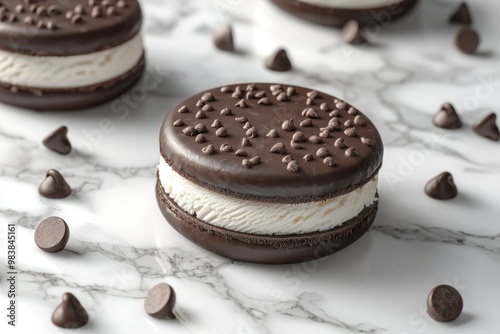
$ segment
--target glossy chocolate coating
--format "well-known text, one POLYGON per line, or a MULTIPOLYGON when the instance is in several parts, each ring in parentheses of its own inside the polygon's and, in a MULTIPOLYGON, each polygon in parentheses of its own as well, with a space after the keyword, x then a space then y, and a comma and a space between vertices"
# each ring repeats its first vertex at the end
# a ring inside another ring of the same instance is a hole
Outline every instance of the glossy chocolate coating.
POLYGON ((142 21, 142 14, 140 6, 136 0, 108 0, 104 5, 102 1, 76 0, 67 1, 49 0, 28 1, 22 0, 6 0, 1 2, 3 10, 0 16, 0 49, 18 53, 42 56, 65 56, 90 53, 106 49, 123 43, 131 38, 139 32, 142 21), (92 10, 95 6, 99 10, 92 10))
POLYGON ((156 190, 157 201, 164 216, 171 225, 186 238, 209 251, 228 258, 241 261, 265 264, 275 264, 298 263, 320 258, 336 252, 346 247, 358 239, 367 231, 374 221, 378 206, 378 202, 366 208, 356 217, 331 230, 311 233, 274 236, 251 234, 232 231, 209 224, 200 220, 179 208, 176 203, 172 201, 164 191, 159 181, 157 181, 156 190))
POLYGON ((178 173, 190 181, 208 189, 231 196, 260 201, 284 203, 296 203, 321 200, 349 192, 365 184, 377 173, 382 163, 383 145, 377 130, 367 117, 344 102, 326 94, 304 88, 258 83, 247 92, 248 84, 232 85, 221 90, 229 90, 224 93, 218 88, 195 95, 175 107, 166 118, 160 132, 161 154, 169 165, 178 173), (203 125, 203 141, 196 140, 198 132, 195 127, 203 125), (277 143, 282 143, 286 148, 274 154, 271 150, 277 143), (286 154, 298 163, 292 163, 296 168, 282 161, 286 154), (218 119, 224 129, 210 127, 218 119), (220 113, 225 108, 231 109, 231 115, 225 116, 220 113), (232 147, 231 151, 220 150, 223 143, 232 147), (341 137, 345 145, 337 147, 335 143, 341 137), (319 148, 326 148, 330 156, 325 157, 319 148), (302 158, 307 154, 314 156, 310 162, 302 158), (213 100, 203 102, 203 96, 212 96, 213 100), (264 104, 259 103, 265 96, 269 101, 264 104), (330 121, 331 131, 325 131, 330 121), (273 137, 268 134, 275 129, 273 137), (310 126, 303 121, 309 119, 310 126), (282 87, 282 93, 276 87, 282 87), (241 103, 247 107, 238 107, 241 103), (240 95, 248 97, 240 99, 240 95))
POLYGON ((16 106, 40 111, 55 110, 74 110, 86 108, 104 103, 116 97, 134 85, 140 78, 144 70, 145 64, 144 55, 137 65, 129 71, 118 77, 108 81, 91 86, 63 89, 42 89, 30 87, 24 87, 8 85, 0 82, 0 101, 6 103, 16 106))
POLYGON ((362 26, 372 23, 378 25, 387 24, 407 14, 417 4, 418 0, 402 0, 398 3, 388 6, 373 8, 357 9, 335 8, 324 7, 316 5, 305 3, 298 0, 270 0, 277 6, 293 15, 305 20, 324 25, 342 28, 344 24, 351 20, 356 20, 362 26))

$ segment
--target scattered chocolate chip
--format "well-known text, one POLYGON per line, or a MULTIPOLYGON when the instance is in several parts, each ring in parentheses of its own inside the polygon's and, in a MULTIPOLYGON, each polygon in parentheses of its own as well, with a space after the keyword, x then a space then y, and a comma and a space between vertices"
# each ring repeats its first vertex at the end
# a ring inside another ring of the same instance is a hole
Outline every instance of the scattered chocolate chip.
POLYGON ((220 91, 223 93, 231 93, 232 91, 232 89, 231 88, 227 86, 222 86, 224 87, 221 87, 220 91))
POLYGON ((39 186, 39 193, 43 196, 49 198, 65 198, 71 194, 71 189, 62 175, 56 170, 51 169, 46 172, 46 177, 39 186))
POLYGON ((189 126, 185 128, 181 131, 186 135, 189 136, 195 136, 197 133, 196 129, 192 126, 189 126))
MULTIPOLYGON (((35 13, 38 16, 47 16, 47 12, 45 6, 41 5, 36 8, 35 13)), ((77 13, 79 12, 74 11, 77 13)))
POLYGON ((260 99, 259 99, 257 103, 257 104, 262 105, 266 105, 266 106, 271 104, 271 102, 269 98, 265 97, 264 97, 260 99))
POLYGON ((491 113, 478 122, 473 125, 473 131, 478 134, 486 138, 490 139, 494 141, 499 141, 500 135, 499 129, 496 124, 496 113, 491 113))
POLYGON ((220 114, 224 116, 228 116, 232 115, 232 112, 230 108, 225 108, 221 110, 220 114))
POLYGON ((112 16, 117 14, 117 11, 114 6, 111 6, 106 9, 106 15, 108 16, 112 16))
POLYGON ((330 117, 339 117, 341 113, 340 114, 340 110, 336 109, 332 111, 329 114, 330 117))
POLYGON ((36 27, 39 29, 45 29, 46 27, 46 26, 44 22, 40 20, 40 21, 37 22, 36 27))
POLYGON ((243 157, 248 155, 248 154, 245 150, 241 149, 238 149, 235 153, 236 157, 237 156, 243 157))
POLYGON ((312 155, 311 154, 307 154, 305 155, 304 155, 303 159, 305 162, 309 162, 313 160, 314 159, 312 155))
POLYGON ((224 51, 234 51, 234 42, 233 38, 232 29, 230 25, 228 25, 217 31, 214 37, 214 43, 217 48, 224 51))
POLYGON ((265 63, 266 67, 271 70, 276 71, 286 71, 291 70, 292 66, 292 65, 285 50, 283 49, 279 49, 268 58, 265 63))
POLYGON ((48 21, 47 24, 47 29, 52 30, 57 30, 58 28, 56 24, 52 21, 48 21))
POLYGON ((369 146, 373 146, 373 141, 370 139, 365 137, 361 137, 361 142, 365 145, 369 146))
POLYGON ((313 105, 314 105, 314 100, 310 98, 309 97, 306 101, 306 105, 310 106, 313 105))
POLYGON ((253 91, 257 89, 255 83, 250 83, 252 84, 248 84, 246 88, 247 93, 248 92, 253 91))
POLYGON ((43 140, 43 145, 49 149, 63 155, 66 155, 70 153, 72 148, 71 144, 67 138, 67 134, 68 130, 66 126, 61 126, 46 136, 43 140))
POLYGON ((255 96, 254 92, 250 91, 248 91, 245 96, 245 97, 247 100, 252 99, 255 97, 255 96))
POLYGON ((444 103, 441 107, 440 111, 435 114, 433 118, 433 124, 438 127, 446 129, 456 129, 461 127, 462 123, 460 118, 452 104, 448 103, 444 103))
POLYGON ((289 162, 293 160, 293 159, 292 155, 287 155, 283 157, 282 160, 283 163, 288 164, 289 162))
POLYGON ((324 164, 330 167, 334 167, 336 164, 334 160, 331 156, 324 158, 323 161, 324 164))
POLYGON ((198 119, 205 119, 206 117, 206 115, 204 111, 202 110, 200 110, 196 113, 195 118, 198 119))
POLYGON ((204 124, 203 123, 199 123, 195 125, 195 129, 197 133, 201 134, 202 133, 206 133, 208 130, 204 124))
POLYGON ((275 138, 279 137, 279 135, 276 129, 271 129, 266 135, 266 136, 271 138, 275 138))
POLYGON ((203 148, 202 149, 202 153, 207 155, 211 155, 215 153, 215 146, 213 144, 209 144, 209 145, 203 148))
POLYGON ((352 157, 356 156, 356 152, 354 147, 352 147, 348 148, 345 152, 345 156, 348 157, 352 157))
POLYGON ((47 8, 47 13, 51 16, 56 16, 60 14, 61 13, 59 9, 54 5, 49 5, 47 8))
POLYGON ((200 99, 200 100, 197 101, 196 106, 196 107, 200 107, 199 108, 204 106, 205 104, 205 102, 204 101, 200 99))
POLYGON ((282 85, 278 84, 274 84, 270 85, 270 91, 273 92, 278 92, 283 91, 282 85))
POLYGON ((257 165, 261 163, 261 159, 260 156, 256 156, 250 159, 249 160, 252 165, 257 165))
POLYGON ((159 283, 150 290, 147 295, 144 302, 144 308, 147 314, 153 317, 163 319, 174 319, 176 318, 173 312, 176 300, 176 296, 174 291, 171 286, 165 283, 159 283))
POLYGON ((470 13, 467 4, 464 2, 462 2, 455 12, 450 16, 449 21, 452 23, 471 25, 472 21, 470 13))
POLYGON ((225 152, 229 152, 233 151, 232 145, 231 147, 228 143, 222 143, 220 147, 220 151, 225 152))
POLYGON ((83 18, 82 15, 78 14, 74 14, 71 18, 71 23, 74 24, 79 24, 83 22, 83 18))
POLYGON ((214 97, 212 93, 210 92, 206 92, 202 95, 201 100, 205 102, 209 102, 214 101, 214 97))
POLYGON ((35 231, 34 238, 36 245, 42 250, 50 253, 54 253, 62 251, 68 242, 70 233, 69 228, 64 220, 58 217, 53 216, 45 219, 38 225, 35 231))
POLYGON ((188 110, 187 106, 184 105, 182 106, 178 109, 178 113, 187 113, 189 112, 189 108, 188 110))
POLYGON ((469 54, 473 54, 476 50, 479 44, 480 40, 479 34, 476 31, 469 27, 464 27, 458 31, 455 39, 455 43, 458 49, 464 53, 469 54))
POLYGON ((255 97, 260 99, 264 97, 266 97, 266 91, 260 91, 256 93, 255 92, 255 97))
POLYGON ((54 311, 51 319, 54 324, 59 327, 64 328, 78 328, 83 326, 88 323, 89 318, 88 314, 77 298, 73 294, 66 292, 62 298, 62 302, 54 311))
POLYGON ((282 123, 282 129, 286 131, 295 131, 295 129, 296 129, 294 124, 293 119, 289 119, 291 120, 287 120, 282 123))
POLYGON ((331 155, 328 149, 324 148, 319 148, 316 153, 316 155, 320 158, 325 158, 331 155))
POLYGON ((318 144, 323 143, 323 139, 320 137, 316 135, 312 135, 314 136, 309 137, 309 142, 313 143, 314 144, 318 144))
POLYGON ((241 145, 244 146, 250 146, 252 145, 248 137, 243 137, 241 141, 241 145))
POLYGON ((292 140, 296 142, 303 142, 307 141, 307 139, 305 135, 302 132, 298 131, 294 133, 292 137, 292 140))
POLYGON ((243 159, 242 161, 242 165, 247 168, 251 168, 252 166, 252 164, 249 159, 243 159))
POLYGON ((457 196, 458 192, 452 176, 449 172, 444 172, 428 181, 425 187, 425 191, 428 196, 432 198, 437 199, 444 200, 451 199, 457 196))
POLYGON ((287 96, 290 96, 288 97, 295 95, 296 93, 296 91, 294 87, 290 86, 288 88, 287 86, 286 92, 287 96))
POLYGON ((344 122, 344 126, 347 127, 352 127, 354 123, 353 121, 349 119, 350 120, 347 120, 344 122))
POLYGON ((246 117, 242 116, 241 117, 237 117, 236 116, 235 121, 242 124, 244 124, 249 120, 246 117))
POLYGON ((185 125, 182 119, 177 119, 173 124, 174 127, 180 127, 185 125))
POLYGON ((80 3, 80 5, 76 5, 74 9, 74 12, 78 14, 84 14, 85 12, 83 7, 80 3))
MULTIPOLYGON (((344 139, 341 137, 335 140, 337 141, 334 142, 334 146, 337 148, 341 149, 345 148, 344 139)), ((364 138, 363 136, 362 138, 364 138)))
POLYGON ((116 4, 116 7, 120 9, 127 8, 127 3, 123 0, 118 0, 116 4))
POLYGON ((290 146, 294 149, 303 149, 306 147, 303 144, 299 143, 298 143, 292 140, 290 144, 290 146))
POLYGON ((367 124, 366 120, 363 116, 359 115, 357 115, 356 117, 355 115, 354 121, 354 125, 361 126, 365 126, 367 124))
POLYGON ((449 322, 454 320, 461 314, 463 307, 463 301, 459 292, 454 288, 448 285, 439 285, 432 289, 429 294, 427 300, 427 312, 431 318, 437 321, 444 322, 449 322))
POLYGON ((34 23, 34 21, 32 17, 31 16, 27 16, 23 19, 23 23, 27 24, 28 25, 33 25, 34 23))
POLYGON ((287 165, 287 169, 289 172, 296 173, 300 170, 300 167, 296 160, 291 160, 287 165))
POLYGON ((272 153, 284 154, 286 151, 285 145, 281 142, 279 142, 272 146, 272 148, 270 150, 271 154, 272 153))
POLYGON ((228 133, 225 127, 221 127, 217 129, 215 134, 216 134, 217 137, 219 137, 223 138, 228 137, 228 133))
POLYGON ((212 122, 211 127, 212 128, 218 128, 222 127, 222 122, 221 124, 220 120, 216 119, 212 122))
POLYGON ((23 13, 24 11, 24 6, 22 4, 18 4, 17 6, 16 4, 15 11, 17 13, 23 13))
POLYGON ((344 134, 345 134, 350 137, 355 137, 356 135, 356 129, 355 127, 352 127, 348 128, 344 130, 344 134))
POLYGON ((246 134, 246 136, 250 138, 254 138, 258 137, 258 133, 256 129, 253 127, 251 127, 251 128, 247 130, 245 134, 246 134))
POLYGON ((235 106, 242 108, 246 108, 247 106, 247 104, 245 100, 243 99, 240 100, 240 101, 235 104, 235 106))
POLYGON ((346 103, 342 101, 338 101, 336 104, 336 108, 341 110, 345 110, 347 107, 347 103, 346 103))
POLYGON ((209 104, 205 104, 202 108, 201 110, 205 112, 209 112, 214 110, 214 108, 209 104))
POLYGON ((329 129, 325 129, 324 131, 320 132, 319 136, 322 138, 328 138, 330 137, 330 133, 329 129))
POLYGON ((198 143, 205 143, 207 141, 206 137, 202 134, 198 134, 195 139, 195 142, 198 143))
POLYGON ((243 97, 243 93, 239 90, 235 90, 237 91, 233 92, 232 97, 233 98, 237 99, 241 99, 243 97))
POLYGON ((272 94, 273 96, 277 96, 281 94, 282 92, 283 94, 283 90, 278 90, 280 91, 273 91, 272 94))
POLYGON ((319 116, 317 112, 314 108, 308 107, 310 108, 307 108, 303 111, 304 115, 305 116, 312 119, 316 119, 320 117, 319 116))
POLYGON ((36 4, 31 4, 29 7, 29 11, 33 13, 35 13, 37 6, 36 4))
POLYGON ((286 93, 284 92, 280 92, 282 93, 279 93, 277 97, 276 96, 277 101, 281 102, 288 101, 289 99, 286 93))
POLYGON ((342 34, 344 42, 354 45, 358 45, 367 43, 367 41, 362 32, 358 21, 353 19, 354 20, 350 20, 346 23, 344 25, 342 29, 342 34))
POLYGON ((310 119, 306 119, 302 121, 301 120, 300 126, 303 127, 311 127, 312 125, 312 120, 310 119))
POLYGON ((358 110, 353 107, 350 107, 348 110, 348 114, 351 115, 356 115, 358 112, 358 110))
POLYGON ((325 103, 321 103, 320 105, 320 109, 321 111, 325 111, 327 112, 331 110, 331 109, 328 104, 324 102, 325 103))
POLYGON ((243 126, 243 129, 246 130, 250 129, 252 126, 250 122, 246 122, 243 126))
POLYGON ((314 99, 318 97, 319 95, 319 93, 317 91, 313 90, 314 91, 310 91, 306 93, 306 96, 309 98, 314 99))
POLYGON ((103 11, 102 13, 102 8, 101 8, 97 6, 93 6, 91 12, 91 17, 96 18, 102 17, 103 11))

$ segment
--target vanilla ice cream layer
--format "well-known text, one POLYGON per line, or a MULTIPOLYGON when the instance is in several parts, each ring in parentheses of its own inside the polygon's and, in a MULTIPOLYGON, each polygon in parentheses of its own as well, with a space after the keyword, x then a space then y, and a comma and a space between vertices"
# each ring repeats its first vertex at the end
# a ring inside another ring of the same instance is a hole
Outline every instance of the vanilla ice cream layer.
POLYGON ((328 230, 340 225, 346 221, 357 216, 364 208, 370 206, 377 201, 376 195, 377 189, 377 175, 363 186, 349 193, 322 201, 294 204, 283 204, 260 202, 232 197, 208 190, 184 178, 176 172, 161 158, 158 168, 159 172, 159 179, 164 190, 173 201, 183 210, 203 221, 216 226, 239 232, 267 235, 300 234, 328 230))
POLYGON ((401 2, 403 0, 298 0, 301 2, 319 6, 331 8, 354 9, 361 9, 382 7, 387 6, 401 2))
POLYGON ((21 86, 51 89, 62 89, 89 86, 107 81, 117 77, 132 69, 139 61, 143 54, 143 42, 139 32, 136 36, 121 45, 101 51, 81 55, 65 56, 34 56, 21 54, 0 50, 0 81, 4 83, 21 86))

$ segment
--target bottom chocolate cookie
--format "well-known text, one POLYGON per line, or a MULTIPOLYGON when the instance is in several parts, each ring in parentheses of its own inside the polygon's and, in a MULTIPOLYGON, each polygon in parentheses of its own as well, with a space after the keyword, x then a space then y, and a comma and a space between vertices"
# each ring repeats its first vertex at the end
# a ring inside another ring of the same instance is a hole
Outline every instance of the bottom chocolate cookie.
POLYGON ((87 108, 104 103, 118 96, 130 88, 140 79, 145 67, 145 59, 143 55, 139 62, 132 69, 120 76, 108 81, 91 86, 65 89, 42 89, 26 87, 13 86, 0 82, 0 101, 12 105, 20 107, 39 111, 56 110, 73 110, 87 108))
POLYGON ((232 259, 241 261, 265 264, 282 264, 304 262, 323 257, 336 252, 351 244, 362 236, 372 224, 375 218, 378 206, 378 202, 362 210, 358 216, 331 230, 302 234, 276 235, 261 235, 237 232, 209 224, 182 210, 165 192, 159 181, 157 179, 156 192, 158 204, 165 218, 182 235, 201 247, 219 255, 232 259))

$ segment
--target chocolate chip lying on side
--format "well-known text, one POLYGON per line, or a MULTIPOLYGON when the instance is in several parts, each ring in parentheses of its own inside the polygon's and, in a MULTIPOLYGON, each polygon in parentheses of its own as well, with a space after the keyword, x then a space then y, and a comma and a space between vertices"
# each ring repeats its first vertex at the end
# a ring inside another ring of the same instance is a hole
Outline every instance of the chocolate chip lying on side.
POLYGON ((46 172, 46 177, 39 186, 39 193, 43 196, 49 198, 65 198, 71 194, 71 188, 67 183, 62 175, 58 171, 51 169, 46 172))
POLYGON ((463 52, 467 54, 473 54, 476 50, 479 44, 480 39, 479 35, 476 31, 469 27, 464 27, 458 31, 455 39, 455 43, 458 49, 463 52))
POLYGON ((499 129, 496 124, 496 113, 491 113, 480 121, 474 124, 473 127, 474 132, 486 138, 490 139, 497 142, 500 138, 500 133, 499 129))
POLYGON ((265 63, 266 67, 271 70, 276 71, 286 71, 291 70, 292 66, 291 62, 285 50, 283 49, 279 49, 268 58, 265 63))
POLYGON ((448 285, 439 285, 432 289, 427 298, 427 312, 432 319, 442 322, 447 322, 455 320, 461 313, 463 308, 463 301, 459 292, 454 288, 448 285))
POLYGON ((46 136, 43 140, 43 144, 49 149, 63 155, 66 155, 70 153, 72 148, 71 144, 67 138, 67 134, 68 130, 66 126, 61 126, 46 136))
POLYGON ((54 253, 62 251, 68 242, 70 233, 69 228, 64 220, 58 217, 52 216, 43 220, 37 227, 35 231, 34 238, 36 245, 42 250, 50 253, 54 253))
POLYGON ((214 43, 217 48, 221 50, 228 51, 234 51, 234 43, 232 31, 231 26, 230 27, 229 25, 224 27, 215 34, 214 39, 214 43))
POLYGON ((433 118, 433 124, 438 127, 446 129, 456 129, 461 127, 462 123, 460 118, 456 112, 452 104, 448 103, 444 103, 441 108, 441 110, 436 113, 433 118))
POLYGON ((84 326, 88 322, 89 318, 88 314, 79 301, 73 294, 69 293, 65 293, 62 298, 62 302, 55 310, 52 315, 52 321, 56 326, 64 328, 78 328, 84 326))
POLYGON ((472 22, 471 16, 467 5, 464 1, 450 17, 449 21, 453 23, 470 25, 472 22))
POLYGON ((342 29, 342 33, 344 42, 354 45, 358 45, 367 43, 367 41, 363 35, 360 28, 359 22, 355 20, 350 20, 346 23, 345 23, 342 29))
POLYGON ((444 200, 451 199, 457 196, 458 192, 452 176, 449 172, 444 172, 428 181, 425 187, 425 193, 430 197, 435 199, 444 200))
POLYGON ((173 312, 173 309, 175 305, 176 297, 174 290, 168 284, 164 283, 159 283, 150 290, 146 296, 144 304, 144 308, 147 314, 153 317, 163 319, 174 319, 176 318, 173 312))

